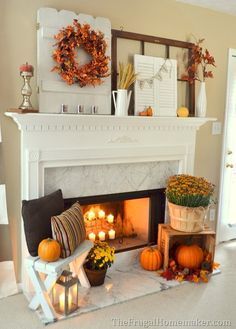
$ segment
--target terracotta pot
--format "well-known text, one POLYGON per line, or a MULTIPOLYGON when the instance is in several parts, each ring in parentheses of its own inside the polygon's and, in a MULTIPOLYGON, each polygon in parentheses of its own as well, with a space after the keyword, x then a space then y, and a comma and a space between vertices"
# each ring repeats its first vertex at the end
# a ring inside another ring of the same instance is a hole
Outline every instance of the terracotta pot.
POLYGON ((98 286, 104 284, 105 276, 106 276, 107 268, 99 270, 94 270, 88 269, 84 264, 84 269, 88 278, 89 282, 90 282, 91 286, 98 286))

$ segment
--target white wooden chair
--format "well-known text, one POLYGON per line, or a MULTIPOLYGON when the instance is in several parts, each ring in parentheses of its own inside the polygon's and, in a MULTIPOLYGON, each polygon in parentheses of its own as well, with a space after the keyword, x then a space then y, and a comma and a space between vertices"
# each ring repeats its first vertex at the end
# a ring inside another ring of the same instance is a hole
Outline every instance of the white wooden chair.
POLYGON ((90 284, 84 270, 83 265, 87 255, 93 245, 92 241, 85 240, 74 252, 70 257, 63 259, 60 258, 57 262, 48 262, 42 261, 39 257, 35 257, 29 256, 26 260, 26 266, 33 285, 35 290, 35 294, 30 303, 29 306, 30 309, 35 310, 41 305, 43 311, 45 316, 49 322, 57 321, 57 317, 53 307, 50 300, 49 294, 53 286, 65 268, 69 265, 72 272, 77 274, 81 285, 88 288, 90 287, 90 284), (39 273, 44 273, 46 276, 45 281, 41 278, 39 273))

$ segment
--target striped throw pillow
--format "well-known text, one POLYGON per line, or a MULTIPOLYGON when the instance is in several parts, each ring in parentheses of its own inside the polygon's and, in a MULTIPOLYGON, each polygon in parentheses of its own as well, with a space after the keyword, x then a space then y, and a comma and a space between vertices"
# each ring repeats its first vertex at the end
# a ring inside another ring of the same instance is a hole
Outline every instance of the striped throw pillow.
POLYGON ((60 215, 51 217, 51 221, 52 231, 53 238, 59 242, 61 246, 61 258, 65 258, 71 255, 78 246, 84 241, 86 237, 86 233, 83 215, 80 205, 77 201, 76 203, 72 205, 69 209, 65 211, 60 215))

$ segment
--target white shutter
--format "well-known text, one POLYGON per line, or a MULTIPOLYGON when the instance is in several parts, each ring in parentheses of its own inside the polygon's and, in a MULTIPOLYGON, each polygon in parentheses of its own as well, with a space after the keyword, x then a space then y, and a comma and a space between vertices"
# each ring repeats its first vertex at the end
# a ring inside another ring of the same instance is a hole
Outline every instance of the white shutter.
MULTIPOLYGON (((100 17, 95 18, 89 15, 81 14, 78 15, 73 12, 64 10, 58 11, 52 8, 39 8, 37 15, 37 22, 39 27, 37 34, 37 82, 39 90, 39 108, 40 112, 60 112, 60 104, 68 104, 70 112, 76 111, 76 105, 84 105, 88 112, 92 105, 97 105, 99 114, 110 114, 111 108, 111 77, 104 78, 102 84, 96 87, 88 86, 82 88, 77 85, 67 85, 56 72, 50 70, 56 65, 52 58, 53 46, 55 43, 54 35, 58 33, 60 29, 73 24, 73 19, 77 19, 82 24, 88 23, 94 31, 100 31, 104 33, 104 38, 107 44, 107 55, 111 56, 111 24, 108 19, 100 17)), ((82 49, 78 48, 79 63, 82 65, 91 59, 82 49)))
POLYGON ((153 81, 147 81, 154 76, 155 72, 155 64, 154 57, 151 57, 139 55, 134 55, 134 64, 135 72, 138 73, 138 79, 135 84, 135 114, 137 115, 147 107, 150 106, 153 108, 154 112, 156 112, 156 88, 154 88, 153 81), (145 83, 141 81, 146 80, 145 83))
POLYGON ((176 60, 168 59, 166 60, 162 58, 139 55, 134 55, 134 60, 135 72, 139 75, 135 84, 135 114, 138 115, 140 111, 144 111, 145 107, 150 106, 153 108, 155 116, 176 116, 177 104, 177 64, 176 60))

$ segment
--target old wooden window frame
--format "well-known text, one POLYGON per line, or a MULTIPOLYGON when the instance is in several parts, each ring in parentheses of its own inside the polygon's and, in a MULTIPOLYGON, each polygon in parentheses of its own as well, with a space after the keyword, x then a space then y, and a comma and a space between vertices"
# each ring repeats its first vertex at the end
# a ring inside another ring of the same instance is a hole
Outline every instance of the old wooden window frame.
MULTIPOLYGON (((117 68, 117 57, 118 43, 118 39, 126 39, 134 41, 139 41, 141 44, 141 55, 145 55, 145 43, 150 43, 157 44, 165 46, 165 57, 168 58, 170 57, 170 47, 175 47, 189 50, 188 51, 188 59, 190 60, 191 56, 193 43, 176 40, 147 35, 118 30, 112 29, 112 45, 111 52, 112 60, 111 64, 112 68, 112 90, 117 90, 117 77, 118 73, 117 68)), ((176 80, 185 82, 189 84, 189 97, 188 101, 189 115, 191 116, 195 116, 195 84, 194 82, 190 84, 189 82, 179 78, 176 80)), ((114 114, 114 107, 112 103, 112 114, 114 114)))

